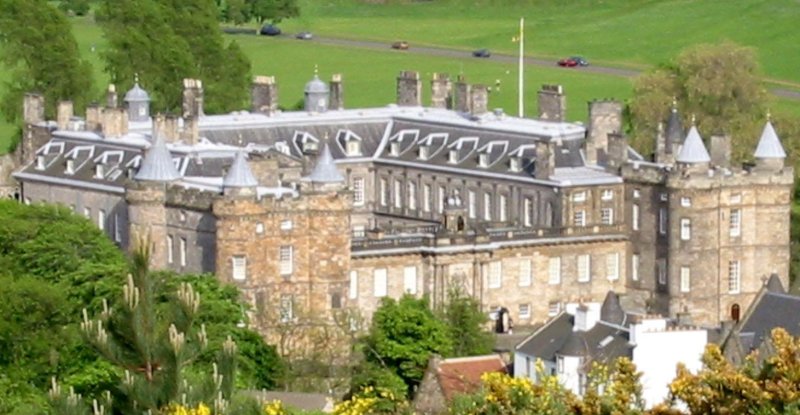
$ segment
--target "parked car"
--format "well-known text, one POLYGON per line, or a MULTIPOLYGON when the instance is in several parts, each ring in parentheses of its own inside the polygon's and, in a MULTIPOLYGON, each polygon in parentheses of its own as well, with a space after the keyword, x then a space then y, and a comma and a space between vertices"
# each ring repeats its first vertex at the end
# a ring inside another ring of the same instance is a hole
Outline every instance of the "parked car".
POLYGON ((394 49, 403 50, 407 50, 409 47, 409 43, 406 41, 398 41, 393 43, 392 43, 391 47, 394 49))
POLYGON ((261 36, 262 35, 271 36, 277 36, 281 34, 281 30, 275 25, 271 24, 267 24, 262 27, 260 31, 261 36))
POLYGON ((578 66, 587 66, 590 64, 589 63, 584 57, 578 56, 573 56, 568 59, 570 59, 576 62, 578 66))
POLYGON ((559 66, 566 67, 587 66, 589 65, 588 61, 584 58, 580 56, 572 56, 572 57, 560 59, 557 63, 559 66))
POLYGON ((473 51, 472 56, 482 58, 488 58, 491 56, 491 52, 487 49, 480 49, 473 51))
POLYGON ((297 34, 295 35, 296 39, 305 40, 310 40, 314 37, 313 36, 311 32, 304 31, 297 34))

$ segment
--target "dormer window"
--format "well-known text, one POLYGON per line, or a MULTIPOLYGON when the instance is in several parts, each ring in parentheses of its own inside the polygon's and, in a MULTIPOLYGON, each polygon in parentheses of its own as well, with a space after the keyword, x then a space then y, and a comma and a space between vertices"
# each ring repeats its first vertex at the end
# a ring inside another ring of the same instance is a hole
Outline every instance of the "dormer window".
POLYGON ((522 169, 522 162, 520 158, 518 157, 511 157, 509 163, 509 167, 512 172, 520 172, 522 169))
POLYGON ((67 159, 66 162, 66 169, 65 173, 71 175, 75 173, 74 166, 74 160, 72 159, 67 159))
POLYGON ((133 179, 135 175, 135 171, 134 168, 130 167, 127 170, 127 178, 129 179, 133 179))
POLYGON ((44 170, 46 166, 45 165, 45 157, 42 155, 38 155, 36 158, 36 170, 44 170))
POLYGON ((489 161, 489 159, 488 154, 484 153, 480 153, 478 158, 479 166, 482 167, 488 167, 489 161))
POLYGON ((430 148, 429 146, 424 145, 419 147, 419 159, 423 160, 427 160, 429 158, 430 148))
POLYGON ((354 139, 350 139, 352 140, 347 141, 347 154, 350 156, 356 156, 361 155, 361 145, 360 141, 354 139))
POLYGON ((95 167, 95 178, 101 179, 104 178, 105 172, 104 165, 102 164, 97 164, 95 167))
POLYGON ((400 152, 400 143, 398 142, 391 142, 390 145, 390 154, 393 156, 398 156, 400 152))
POLYGON ((318 149, 318 143, 312 140, 308 140, 303 143, 303 152, 306 153, 312 153, 317 151, 318 149))
POLYGON ((454 149, 452 150, 450 150, 449 155, 448 162, 452 164, 454 164, 458 163, 458 151, 454 149))

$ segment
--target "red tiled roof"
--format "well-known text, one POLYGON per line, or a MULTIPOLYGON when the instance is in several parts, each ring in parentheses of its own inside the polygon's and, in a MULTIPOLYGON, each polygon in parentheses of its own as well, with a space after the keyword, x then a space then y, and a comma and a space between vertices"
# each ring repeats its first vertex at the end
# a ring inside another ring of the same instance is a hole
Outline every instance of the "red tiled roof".
POLYGON ((495 372, 506 373, 506 364, 498 355, 490 355, 488 356, 480 356, 461 358, 446 359, 441 361, 436 369, 439 383, 446 399, 449 400, 458 394, 472 393, 477 391, 481 385, 481 377, 484 373, 495 372))

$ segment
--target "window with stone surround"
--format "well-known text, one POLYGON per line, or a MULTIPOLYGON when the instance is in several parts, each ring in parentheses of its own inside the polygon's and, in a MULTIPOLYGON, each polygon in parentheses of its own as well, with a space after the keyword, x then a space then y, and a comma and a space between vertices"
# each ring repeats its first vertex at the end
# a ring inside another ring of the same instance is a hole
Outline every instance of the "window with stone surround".
POLYGON ((730 214, 729 235, 732 237, 737 237, 741 236, 741 217, 742 213, 741 209, 731 209, 730 214))
POLYGON ((350 274, 349 287, 349 299, 356 299, 358 296, 358 272, 354 270, 351 270, 349 276, 350 274))
POLYGON ((442 213, 444 212, 446 197, 446 190, 444 186, 439 186, 437 190, 438 192, 438 198, 437 203, 438 213, 442 213))
POLYGON ((394 207, 397 208, 401 208, 402 206, 402 183, 399 179, 395 179, 394 182, 394 207))
POLYGON ((477 214, 476 201, 476 192, 472 190, 468 190, 468 217, 472 219, 475 219, 477 214))
POLYGON ((640 258, 639 254, 633 254, 631 260, 631 277, 633 281, 637 281, 639 280, 639 276, 640 258))
POLYGON ((552 317, 557 315, 560 313, 561 309, 561 304, 558 302, 550 302, 548 305, 548 316, 552 317))
POLYGON ((680 234, 681 240, 686 241, 690 240, 691 238, 691 220, 687 218, 682 218, 680 222, 680 234))
POLYGON ((499 195, 499 220, 505 222, 507 219, 507 196, 503 195, 499 195))
POLYGON ((691 207, 692 201, 691 203, 691 198, 687 197, 681 197, 681 206, 684 207, 691 207))
POLYGON ((638 204, 633 204, 632 207, 632 214, 631 225, 633 230, 638 231, 640 228, 640 208, 638 204))
POLYGON ((416 183, 412 182, 408 182, 407 188, 408 198, 408 208, 412 210, 417 210, 417 194, 416 189, 417 191, 416 183))
POLYGON ((118 213, 114 213, 113 219, 114 225, 114 238, 115 242, 121 242, 122 238, 122 231, 120 222, 119 215, 118 213))
POLYGON ((265 227, 263 223, 261 222, 257 222, 256 225, 255 230, 256 234, 263 234, 265 231, 265 227))
POLYGON ((661 258, 662 259, 657 259, 657 271, 658 283, 661 285, 667 285, 667 268, 665 259, 661 258))
POLYGON ((729 294, 736 294, 740 293, 741 287, 741 262, 738 260, 729 262, 728 289, 729 294))
POLYGON ((285 245, 279 247, 279 269, 280 275, 285 277, 290 276, 293 272, 293 247, 289 245, 285 245))
POLYGON ((181 237, 179 240, 179 249, 180 265, 184 268, 187 264, 187 242, 186 238, 181 237))
POLYGON ((354 193, 353 204, 355 206, 363 206, 365 202, 365 179, 362 177, 353 177, 353 189, 354 193))
POLYGON ((613 190, 609 189, 605 189, 604 191, 603 189, 601 196, 601 200, 606 201, 608 201, 613 200, 613 196, 614 194, 613 190))
POLYGON ((387 271, 384 267, 380 269, 375 269, 373 272, 373 293, 374 297, 385 297, 387 294, 387 271))
POLYGON ((174 243, 173 236, 169 235, 168 234, 166 242, 167 244, 166 248, 168 264, 172 264, 174 261, 174 252, 173 254, 174 247, 174 243))
POLYGON ((667 230, 667 210, 665 207, 661 207, 660 209, 659 207, 659 234, 663 234, 662 235, 666 234, 667 230))
POLYGON ((589 282, 591 279, 591 256, 587 254, 577 255, 577 282, 589 282))
POLYGON ((640 190, 638 189, 634 189, 632 192, 632 196, 635 200, 636 199, 640 198, 640 190))
POLYGON ((246 272, 247 261, 245 256, 232 256, 232 279, 239 281, 244 281, 247 275, 246 272))
POLYGON ((492 217, 492 205, 491 194, 487 193, 484 193, 484 220, 489 221, 491 221, 492 217))
POLYGON ((682 266, 680 269, 680 292, 685 293, 690 292, 690 284, 691 286, 690 277, 690 268, 686 266, 682 266))
POLYGON ((279 312, 280 316, 280 323, 286 323, 290 322, 294 319, 293 306, 293 296, 289 294, 282 294, 280 298, 280 308, 279 312))
POLYGON ((380 186, 379 190, 380 194, 380 202, 381 206, 387 206, 388 204, 388 183, 387 179, 381 177, 380 182, 380 186))
POLYGON ((613 208, 602 208, 601 211, 601 223, 604 225, 612 225, 614 221, 614 212, 613 208))
POLYGON ((582 227, 586 226, 586 215, 584 210, 578 210, 574 212, 573 217, 573 225, 578 227, 582 227))
POLYGON ((423 203, 423 211, 426 212, 430 212, 431 210, 431 185, 426 183, 423 187, 422 201, 423 203))
POLYGON ((332 293, 330 294, 331 302, 331 309, 341 309, 342 307, 342 301, 341 294, 339 293, 332 293))
POLYGON ((530 319, 530 304, 519 304, 519 310, 518 315, 519 319, 524 320, 530 319))
POLYGON ((417 293, 417 266, 409 266, 404 268, 404 293, 412 294, 412 295, 417 293))
POLYGON ((531 285, 532 277, 532 261, 529 259, 521 259, 519 263, 519 270, 518 285, 522 287, 526 287, 531 285))
POLYGON ((561 284, 561 257, 550 257, 548 267, 548 283, 551 285, 561 284))
MULTIPOLYGON (((91 208, 87 207, 85 207, 83 211, 85 217, 90 219, 91 217, 91 208)), ((25 204, 30 205, 30 199, 28 198, 26 198, 25 204)))
POLYGON ((606 274, 608 280, 614 281, 619 279, 619 253, 611 253, 606 255, 606 274))
POLYGON ((580 191, 572 194, 572 198, 573 202, 584 202, 586 199, 586 192, 584 191, 580 191))
POLYGON ((489 263, 488 288, 496 289, 501 287, 502 283, 502 275, 501 277, 502 269, 502 265, 500 261, 494 261, 489 263))
POLYGON ((105 230, 106 213, 105 210, 100 209, 98 212, 98 217, 97 221, 98 227, 101 231, 105 230))
POLYGON ((284 231, 288 231, 293 229, 293 221, 289 219, 285 219, 280 221, 280 230, 284 231))
POLYGON ((526 227, 532 227, 532 208, 533 204, 531 198, 525 198, 523 204, 523 225, 526 227))

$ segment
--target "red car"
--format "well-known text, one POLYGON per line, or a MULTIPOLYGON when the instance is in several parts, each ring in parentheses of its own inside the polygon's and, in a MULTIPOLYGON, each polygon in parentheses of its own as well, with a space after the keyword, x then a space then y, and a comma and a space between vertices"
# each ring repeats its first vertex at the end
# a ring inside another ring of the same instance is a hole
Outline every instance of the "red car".
POLYGON ((561 59, 557 62, 558 66, 567 67, 574 67, 578 66, 578 62, 574 60, 571 58, 563 58, 565 59, 561 59))

